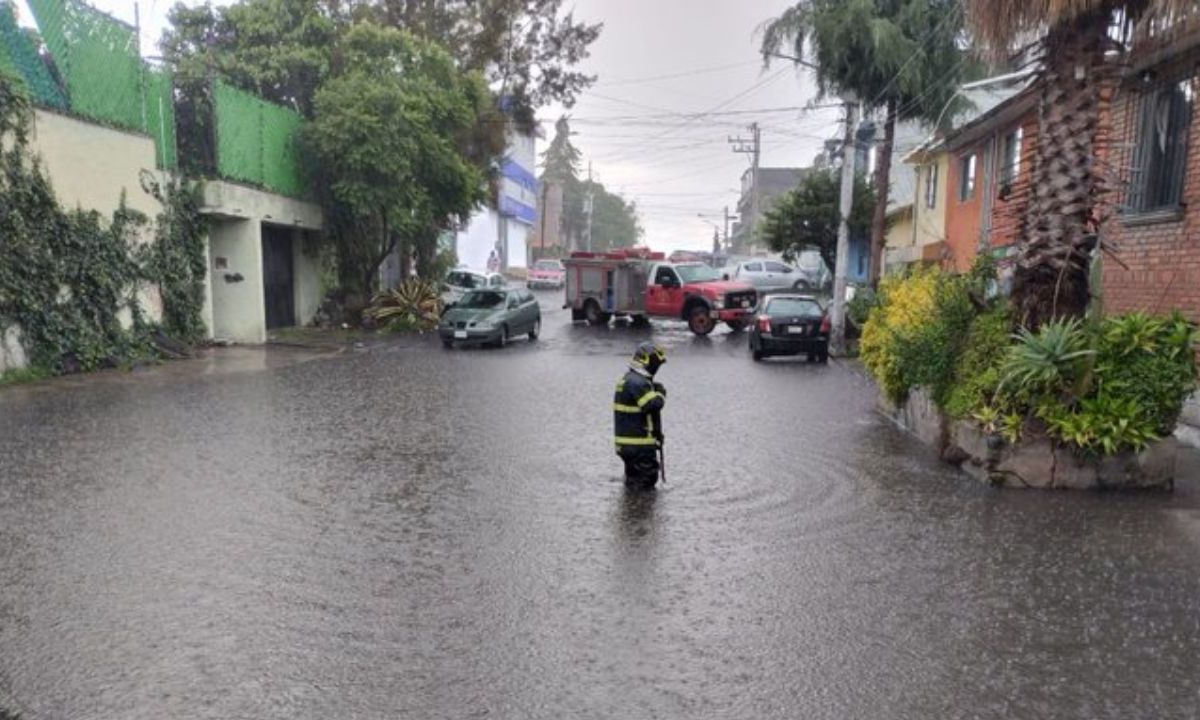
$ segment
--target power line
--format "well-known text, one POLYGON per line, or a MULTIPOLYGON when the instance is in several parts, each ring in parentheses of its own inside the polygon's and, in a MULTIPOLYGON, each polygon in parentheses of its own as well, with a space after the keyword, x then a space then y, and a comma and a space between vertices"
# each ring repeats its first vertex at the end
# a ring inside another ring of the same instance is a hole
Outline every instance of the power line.
POLYGON ((620 80, 612 82, 597 82, 596 87, 611 87, 651 83, 656 81, 680 78, 712 73, 759 64, 757 60, 717 66, 713 66, 648 77, 620 80))

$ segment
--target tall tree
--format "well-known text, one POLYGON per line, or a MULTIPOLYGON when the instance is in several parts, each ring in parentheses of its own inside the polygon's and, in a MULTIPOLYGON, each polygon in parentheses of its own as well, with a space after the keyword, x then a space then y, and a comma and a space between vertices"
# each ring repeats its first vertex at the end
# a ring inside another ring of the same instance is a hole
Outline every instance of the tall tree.
POLYGON ((243 0, 232 5, 216 8, 208 3, 192 8, 178 2, 169 13, 169 25, 160 44, 163 55, 174 71, 178 81, 187 84, 196 84, 218 78, 274 102, 292 107, 306 115, 311 115, 314 95, 332 69, 340 26, 322 9, 322 0, 243 0))
POLYGON ((513 117, 522 131, 531 132, 535 127, 534 110, 549 103, 558 103, 569 108, 595 78, 579 71, 576 66, 588 57, 590 45, 598 38, 603 25, 576 21, 572 10, 564 11, 564 0, 328 0, 337 11, 348 15, 370 13, 386 24, 409 31, 443 45, 467 69, 484 73, 491 87, 506 99, 513 117))
POLYGON ((883 112, 883 139, 877 146, 875 177, 875 205, 871 231, 871 279, 874 284, 881 274, 895 124, 899 121, 921 120, 934 124, 953 100, 961 78, 968 68, 961 45, 962 17, 960 0, 801 0, 765 25, 760 49, 767 64, 787 50, 794 61, 814 65, 820 96, 851 94, 864 105, 864 112, 883 112))
POLYGON ((1105 88, 1115 80, 1116 64, 1105 59, 1113 44, 1107 30, 1116 11, 1133 20, 1180 13, 1196 8, 1192 0, 966 0, 968 25, 975 39, 996 56, 1033 49, 1039 61, 1035 87, 1039 101, 1039 127, 1031 178, 1032 197, 1027 206, 1018 251, 1012 291, 1022 322, 1033 327, 1057 316, 1082 316, 1090 300, 1088 260, 1095 246, 1100 219, 1098 204, 1106 186, 1097 169, 1097 142, 1105 88), (1019 47, 1034 37, 1033 46, 1019 47))
MULTIPOLYGON (((782 253, 790 262, 801 251, 809 247, 817 249, 831 271, 835 270, 836 260, 837 232, 840 221, 840 172, 831 169, 812 171, 800 181, 798 186, 778 200, 765 217, 761 235, 772 251, 782 253)), ((875 197, 871 187, 862 176, 856 176, 850 225, 851 233, 862 234, 869 231, 872 219, 875 197)))
POLYGON ((591 250, 596 251, 605 251, 637 245, 643 233, 639 220, 635 203, 627 201, 620 195, 609 191, 599 182, 585 181, 579 185, 578 193, 580 200, 590 192, 593 197, 593 212, 591 234, 591 250))
POLYGON ((380 264, 399 246, 405 258, 415 252, 420 272, 428 269, 421 264, 432 262, 438 234, 453 222, 465 220, 486 197, 487 179, 483 170, 459 150, 492 97, 479 73, 463 73, 443 49, 408 33, 363 22, 355 24, 346 34, 338 51, 344 54, 348 71, 324 82, 314 97, 314 118, 303 130, 303 141, 312 158, 317 187, 327 194, 325 205, 331 207, 343 289, 371 292, 380 264))

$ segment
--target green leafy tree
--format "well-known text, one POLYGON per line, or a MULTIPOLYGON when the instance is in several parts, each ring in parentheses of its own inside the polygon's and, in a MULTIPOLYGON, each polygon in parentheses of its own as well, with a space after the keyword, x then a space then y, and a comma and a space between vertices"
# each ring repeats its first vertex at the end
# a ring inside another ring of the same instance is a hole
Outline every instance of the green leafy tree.
MULTIPOLYGON (((831 271, 835 269, 837 233, 840 222, 840 173, 833 170, 817 170, 806 175, 797 187, 782 197, 766 214, 762 228, 762 237, 773 251, 781 253, 790 261, 802 250, 809 247, 817 249, 831 271)), ((852 210, 849 224, 851 233, 866 233, 870 228, 875 197, 872 189, 863 177, 856 176, 852 210)))
POLYGON ((321 0, 244 0, 228 6, 215 8, 209 3, 192 8, 178 2, 169 13, 170 24, 160 44, 163 55, 181 84, 197 86, 217 77, 273 102, 292 107, 306 115, 311 115, 315 93, 333 69, 340 26, 323 10, 321 0))
POLYGON ((1089 256, 1096 243, 1099 219, 1098 204, 1106 187, 1095 155, 1104 93, 1112 88, 1121 64, 1105 57, 1115 46, 1109 35, 1110 21, 1118 11, 1131 20, 1180 17, 1196 8, 1193 0, 1080 0, 1073 2, 994 0, 965 0, 966 14, 973 38, 994 55, 1003 57, 1021 50, 1031 50, 1039 60, 1036 84, 1039 102, 1038 138, 1031 170, 1032 196, 1026 210, 1011 290, 1020 320, 1033 328, 1056 317, 1082 317, 1089 302, 1089 256))
POLYGON ((427 270, 435 255, 438 234, 453 222, 464 220, 485 199, 488 186, 485 172, 461 150, 491 96, 480 74, 462 72, 444 49, 405 32, 364 22, 348 30, 339 49, 346 61, 346 72, 325 82, 314 98, 314 118, 303 130, 303 140, 313 162, 315 185, 325 193, 325 206, 332 208, 330 236, 335 240, 343 289, 368 293, 374 289, 379 266, 398 247, 404 257, 416 254, 419 272, 427 270))
POLYGON ((443 46, 464 70, 480 72, 506 103, 508 113, 524 132, 535 128, 534 111, 551 102, 570 107, 595 78, 577 70, 603 26, 578 22, 571 11, 563 11, 563 0, 240 0, 232 5, 215 8, 209 3, 193 8, 178 2, 170 13, 171 26, 162 43, 163 54, 188 81, 218 76, 239 87, 311 114, 313 98, 325 77, 337 73, 346 60, 337 50, 336 35, 358 22, 371 22, 403 30, 443 46))
POLYGON ((796 62, 812 63, 821 96, 852 94, 867 112, 884 112, 883 138, 877 147, 874 212, 871 229, 871 279, 875 284, 881 274, 895 122, 916 119, 935 124, 954 99, 958 85, 969 68, 961 48, 962 16, 960 0, 801 0, 765 25, 761 48, 766 63, 786 50, 796 62))
POLYGON ((555 102, 571 108, 578 95, 596 79, 577 70, 578 64, 588 56, 590 46, 599 36, 603 25, 578 22, 572 10, 564 10, 564 0, 328 0, 331 12, 340 17, 371 16, 385 24, 406 30, 441 44, 467 69, 484 73, 490 85, 505 97, 517 126, 529 133, 535 128, 534 111, 539 107, 555 102))
POLYGON ((593 251, 604 251, 620 248, 631 247, 637 244, 642 235, 635 203, 626 201, 622 196, 610 192, 600 183, 590 183, 586 181, 580 185, 580 192, 584 197, 590 190, 593 194, 592 242, 591 246, 593 251))

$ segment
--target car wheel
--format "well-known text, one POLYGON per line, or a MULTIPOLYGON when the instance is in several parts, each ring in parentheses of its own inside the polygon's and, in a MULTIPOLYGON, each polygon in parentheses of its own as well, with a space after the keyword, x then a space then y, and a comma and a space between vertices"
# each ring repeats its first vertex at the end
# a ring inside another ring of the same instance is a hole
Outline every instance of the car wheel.
POLYGON ((503 348, 508 344, 509 340, 509 329, 507 325, 502 326, 500 335, 498 343, 498 347, 503 348))
POLYGON ((817 357, 817 361, 822 364, 827 364, 829 359, 828 349, 823 351, 819 352, 817 357))
POLYGON ((536 341, 540 335, 541 323, 540 317, 538 320, 536 320, 532 330, 528 333, 529 341, 536 341))
POLYGON ((705 336, 711 333, 715 326, 715 322, 710 316, 708 308, 703 306, 697 306, 691 310, 688 316, 688 325, 690 330, 695 334, 701 336, 705 336))
POLYGON ((760 350, 752 350, 752 356, 753 360, 757 362, 761 362, 765 357, 764 353, 760 350))
POLYGON ((810 284, 805 280, 798 280, 793 286, 794 291, 806 292, 811 290, 810 284))

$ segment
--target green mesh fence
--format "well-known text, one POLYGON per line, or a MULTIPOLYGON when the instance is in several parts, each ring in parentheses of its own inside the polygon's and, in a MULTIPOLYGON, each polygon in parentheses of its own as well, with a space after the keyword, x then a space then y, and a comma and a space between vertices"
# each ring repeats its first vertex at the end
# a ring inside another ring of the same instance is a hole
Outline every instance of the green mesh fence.
POLYGON ((66 84, 71 110, 80 115, 127 128, 145 131, 147 122, 142 104, 142 67, 135 28, 75 0, 28 0, 47 45, 66 84))
POLYGON ((64 110, 67 105, 66 98, 38 53, 31 39, 18 25, 12 8, 0 1, 0 66, 16 74, 23 79, 34 102, 41 105, 64 110))
POLYGON ((218 81, 214 90, 214 111, 216 119, 217 154, 217 171, 221 176, 257 185, 285 195, 300 196, 305 194, 295 144, 295 133, 301 123, 301 117, 291 110, 265 101, 253 95, 218 81))
POLYGON ((146 118, 147 122, 146 132, 155 138, 157 163, 160 168, 174 169, 178 167, 175 106, 173 100, 173 78, 167 70, 147 69, 145 75, 146 118))

